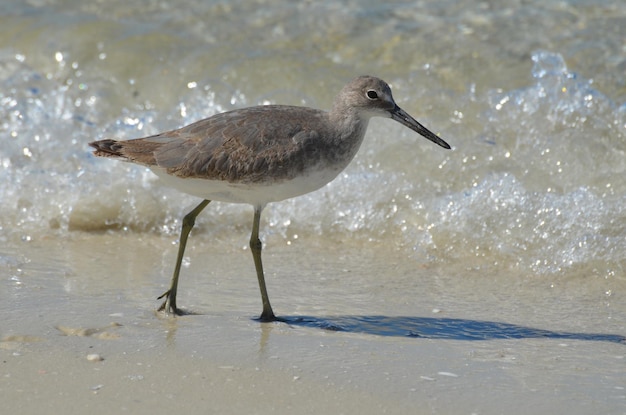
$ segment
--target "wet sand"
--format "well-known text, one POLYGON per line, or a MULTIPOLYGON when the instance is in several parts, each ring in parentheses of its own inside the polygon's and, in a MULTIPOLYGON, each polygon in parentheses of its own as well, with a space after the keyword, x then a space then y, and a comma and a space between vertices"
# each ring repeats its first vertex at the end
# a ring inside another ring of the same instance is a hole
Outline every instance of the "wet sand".
POLYGON ((0 37, 1 99, 3 138, 0 156, 0 397, 4 414, 196 413, 349 414, 626 414, 626 278, 624 84, 624 2, 458 2, 453 7, 443 2, 262 2, 139 1, 57 2, 3 0, 0 37), (389 80, 399 104, 455 147, 446 153, 388 120, 374 121, 356 160, 341 177, 316 194, 269 206, 264 213, 265 267, 273 308, 287 322, 262 324, 254 319, 262 309, 249 244, 250 209, 211 205, 190 238, 178 300, 190 315, 172 319, 154 312, 173 272, 179 219, 197 200, 161 187, 147 170, 91 157, 86 143, 101 138, 133 138, 176 128, 218 112, 267 102, 329 108, 335 93, 349 78, 368 73, 389 80))
POLYGON ((189 245, 189 264, 182 271, 179 304, 191 314, 174 319, 154 312, 159 303, 154 299, 166 289, 175 253, 174 238, 145 233, 112 231, 101 233, 73 232, 60 241, 50 238, 22 243, 20 252, 5 252, 2 258, 10 277, 2 279, 2 298, 0 398, 7 413, 86 413, 269 413, 453 414, 458 413, 622 413, 626 407, 626 345, 623 341, 625 306, 599 291, 591 297, 593 279, 556 279, 553 284, 527 276, 499 276, 427 265, 375 243, 327 241, 313 237, 286 246, 280 237, 267 237, 264 255, 269 290, 275 311, 289 321, 262 324, 253 319, 260 310, 260 298, 251 258, 245 247, 245 232, 215 243, 208 234, 201 234, 189 245))

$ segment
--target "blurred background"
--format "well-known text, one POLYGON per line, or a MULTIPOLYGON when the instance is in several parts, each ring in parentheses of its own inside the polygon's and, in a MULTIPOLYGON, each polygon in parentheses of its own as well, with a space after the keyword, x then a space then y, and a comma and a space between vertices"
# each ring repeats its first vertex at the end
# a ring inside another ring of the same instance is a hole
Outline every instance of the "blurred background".
MULTIPOLYGON (((330 109, 334 95, 353 77, 368 73, 389 81, 398 104, 454 147, 447 152, 389 120, 374 119, 358 157, 338 179, 318 192, 269 206, 264 213, 263 238, 275 244, 294 244, 319 239, 334 247, 343 242, 390 249, 420 264, 439 267, 444 273, 471 277, 474 273, 502 278, 538 278, 548 283, 566 280, 587 281, 590 292, 601 293, 607 303, 626 279, 626 3, 589 1, 358 1, 336 2, 144 0, 133 1, 4 0, 0 9, 0 263, 15 280, 26 245, 38 242, 44 251, 47 243, 84 233, 119 232, 162 235, 171 239, 178 235, 181 216, 198 202, 193 198, 159 186, 156 177, 143 167, 92 157, 86 143, 107 137, 129 139, 181 126, 224 110, 273 102, 330 109)), ((246 245, 251 208, 216 203, 199 218, 197 238, 228 240, 239 249, 246 245)))

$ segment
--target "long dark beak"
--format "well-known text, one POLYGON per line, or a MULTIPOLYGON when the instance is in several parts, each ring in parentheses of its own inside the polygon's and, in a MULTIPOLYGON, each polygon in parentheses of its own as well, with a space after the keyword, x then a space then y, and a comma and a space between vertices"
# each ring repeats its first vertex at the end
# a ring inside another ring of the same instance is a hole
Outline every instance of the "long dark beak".
POLYGON ((447 143, 445 141, 422 125, 411 116, 398 106, 396 104, 395 108, 390 111, 391 117, 394 120, 413 130, 424 137, 433 142, 446 149, 451 149, 450 145, 447 143))

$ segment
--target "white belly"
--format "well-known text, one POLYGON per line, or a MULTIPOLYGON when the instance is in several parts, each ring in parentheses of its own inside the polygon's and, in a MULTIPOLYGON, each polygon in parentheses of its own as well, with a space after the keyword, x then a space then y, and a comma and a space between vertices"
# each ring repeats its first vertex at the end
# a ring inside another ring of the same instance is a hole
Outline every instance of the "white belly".
POLYGON ((343 168, 334 169, 328 168, 318 170, 312 169, 308 175, 297 176, 293 179, 280 181, 251 183, 230 183, 225 181, 194 178, 182 178, 173 176, 158 168, 151 168, 166 186, 174 188, 182 192, 208 200, 236 203, 244 203, 256 206, 263 206, 271 202, 279 201, 298 196, 317 190, 333 180, 343 168))

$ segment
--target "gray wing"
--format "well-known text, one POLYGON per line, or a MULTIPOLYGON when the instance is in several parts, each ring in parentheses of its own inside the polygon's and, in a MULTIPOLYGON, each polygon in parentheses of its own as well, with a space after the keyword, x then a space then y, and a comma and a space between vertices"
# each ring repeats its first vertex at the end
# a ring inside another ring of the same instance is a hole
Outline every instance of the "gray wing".
POLYGON ((290 178, 300 173, 308 166, 320 161, 322 141, 320 136, 331 133, 327 129, 327 113, 307 108, 283 106, 260 106, 218 114, 180 129, 141 139, 147 145, 155 145, 153 165, 166 169, 168 173, 181 177, 197 177, 224 180, 231 182, 257 182, 269 176, 273 177, 290 178))

